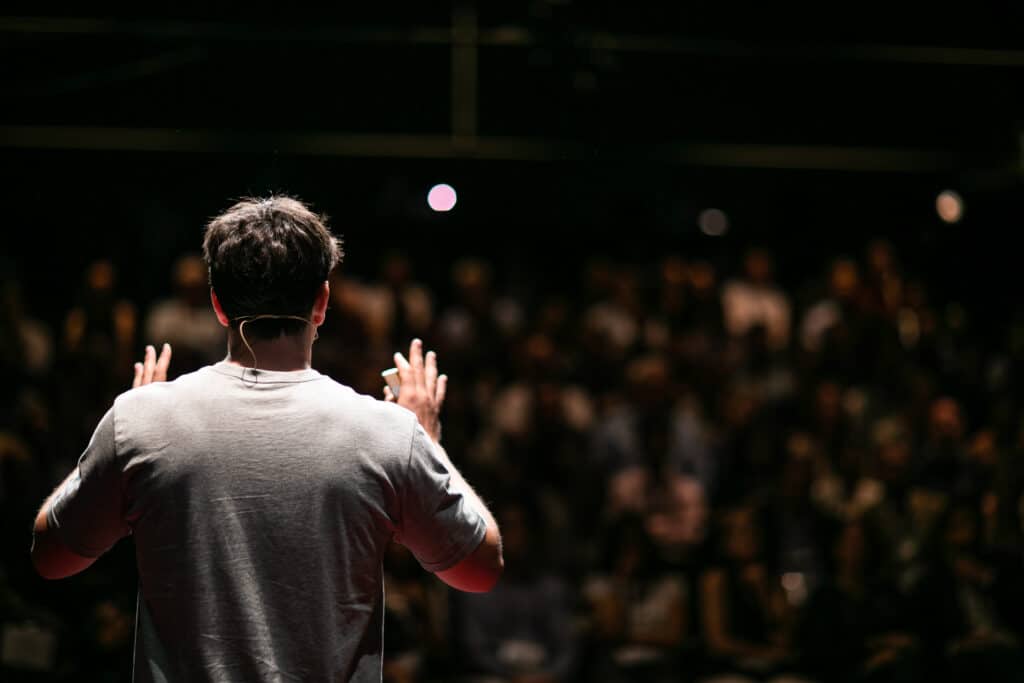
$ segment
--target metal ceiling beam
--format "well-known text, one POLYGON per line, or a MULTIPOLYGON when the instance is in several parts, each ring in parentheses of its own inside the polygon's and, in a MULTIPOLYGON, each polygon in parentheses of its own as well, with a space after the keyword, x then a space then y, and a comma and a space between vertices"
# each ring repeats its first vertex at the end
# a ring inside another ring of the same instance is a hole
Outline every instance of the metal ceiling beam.
MULTIPOLYGON (((1015 68, 1024 67, 1024 50, 948 47, 940 46, 868 44, 777 44, 691 38, 667 35, 616 34, 590 29, 568 29, 564 35, 569 44, 588 49, 626 52, 734 58, 815 60, 1015 68)), ((28 17, 0 16, 0 34, 52 34, 107 37, 172 38, 234 42, 283 42, 294 41, 345 44, 395 44, 447 46, 464 40, 454 35, 449 26, 363 27, 310 25, 300 27, 259 24, 61 17, 28 17)), ((479 47, 527 47, 551 42, 526 27, 511 25, 478 29, 475 40, 479 47)))
POLYGON ((280 25, 210 22, 193 22, 174 20, 139 20, 69 17, 8 17, 0 17, 0 33, 33 35, 41 34, 76 35, 80 36, 212 40, 232 42, 285 42, 294 41, 351 44, 412 44, 448 46, 452 41, 451 28, 443 25, 432 27, 363 27, 310 25, 294 27, 280 25))
POLYGON ((955 156, 946 150, 863 147, 733 144, 593 144, 537 138, 477 137, 470 145, 445 135, 359 135, 309 132, 245 132, 226 130, 67 126, 0 126, 0 148, 10 149, 155 152, 170 153, 276 154, 293 156, 563 162, 587 162, 618 161, 712 167, 913 173, 943 172, 955 168, 955 156))
POLYGON ((22 89, 13 89, 9 94, 15 96, 53 96, 88 90, 97 87, 117 83, 122 83, 146 78, 180 69, 204 61, 207 56, 207 50, 199 46, 189 45, 132 61, 103 68, 86 71, 49 80, 41 80, 22 89))
POLYGON ((478 50, 479 44, 476 8, 469 2, 457 2, 453 10, 451 31, 452 35, 450 92, 451 132, 454 141, 458 144, 468 143, 473 144, 477 135, 478 99, 478 50))

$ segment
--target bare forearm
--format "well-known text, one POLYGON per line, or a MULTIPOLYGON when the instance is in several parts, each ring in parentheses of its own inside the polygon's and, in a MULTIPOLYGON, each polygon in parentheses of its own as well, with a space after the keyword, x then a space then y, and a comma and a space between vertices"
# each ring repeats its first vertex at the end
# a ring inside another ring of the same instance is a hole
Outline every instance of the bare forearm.
POLYGON ((57 530, 50 528, 48 517, 49 510, 58 494, 76 472, 75 470, 50 494, 41 507, 36 517, 33 528, 33 540, 30 552, 33 564, 39 574, 48 579, 63 578, 80 572, 95 562, 96 558, 89 558, 78 555, 67 548, 56 535, 57 530))
POLYGON ((471 505, 484 519, 488 527, 492 529, 497 529, 497 524, 492 514, 483 501, 464 478, 452 462, 444 448, 439 442, 433 440, 433 445, 437 455, 446 466, 451 474, 451 485, 453 489, 463 494, 466 499, 471 505))
POLYGON ((437 572, 437 576, 447 584, 460 590, 472 592, 486 592, 492 589, 502 573, 504 565, 500 532, 493 516, 485 504, 471 487, 451 461, 444 449, 434 440, 434 450, 436 455, 447 468, 450 473, 450 488, 462 494, 468 505, 478 512, 486 524, 485 534, 479 545, 470 555, 450 569, 437 572))
POLYGON ((54 500, 58 495, 78 473, 77 466, 65 478, 50 494, 44 501, 36 516, 33 530, 34 534, 42 533, 48 531, 48 514, 54 500))
POLYGON ((429 351, 424 359, 421 339, 414 339, 410 346, 410 358, 408 362, 400 352, 394 356, 399 378, 398 392, 393 392, 390 386, 385 388, 385 400, 395 401, 415 414, 421 426, 432 442, 435 455, 450 473, 449 488, 462 495, 466 504, 477 512, 485 524, 484 535, 476 549, 449 569, 437 571, 436 575, 447 584, 457 589, 470 592, 486 592, 492 589, 502 573, 504 564, 502 553, 500 532, 493 516, 485 504, 459 472, 438 442, 440 435, 439 413, 446 393, 447 376, 438 374, 435 354, 429 351))

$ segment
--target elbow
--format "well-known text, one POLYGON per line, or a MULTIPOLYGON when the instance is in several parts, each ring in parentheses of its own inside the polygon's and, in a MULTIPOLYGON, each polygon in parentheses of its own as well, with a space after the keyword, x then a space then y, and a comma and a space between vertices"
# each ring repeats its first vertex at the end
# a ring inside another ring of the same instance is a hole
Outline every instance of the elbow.
POLYGON ((484 575, 480 590, 476 592, 485 593, 490 592, 497 584, 503 574, 504 568, 504 559, 501 550, 499 549, 493 562, 484 575))
POLYGON ((31 556, 31 560, 33 567, 38 575, 42 578, 48 580, 55 580, 63 578, 67 575, 60 572, 48 562, 38 553, 33 549, 31 556))
POLYGON ((479 567, 471 583, 463 589, 467 592, 476 593, 487 593, 494 589, 503 574, 504 568, 504 558, 499 548, 492 559, 486 563, 479 567))
POLYGON ((496 585, 504 571, 504 561, 501 540, 496 526, 491 525, 478 547, 467 557, 451 568, 437 572, 437 576, 448 585, 461 591, 473 593, 489 593, 496 585))
POLYGON ((491 525, 488 529, 484 541, 478 549, 478 573, 477 580, 471 592, 484 593, 490 592, 497 584, 504 571, 503 545, 501 539, 500 533, 495 525, 491 525))
POLYGON ((37 574, 44 579, 53 580, 66 578, 78 573, 92 564, 96 558, 80 556, 63 546, 48 534, 35 534, 31 555, 32 564, 37 574))
POLYGON ((437 577, 450 586, 460 591, 472 593, 486 593, 491 591, 496 585, 504 569, 504 562, 499 548, 480 548, 472 556, 448 570, 437 572, 437 577))

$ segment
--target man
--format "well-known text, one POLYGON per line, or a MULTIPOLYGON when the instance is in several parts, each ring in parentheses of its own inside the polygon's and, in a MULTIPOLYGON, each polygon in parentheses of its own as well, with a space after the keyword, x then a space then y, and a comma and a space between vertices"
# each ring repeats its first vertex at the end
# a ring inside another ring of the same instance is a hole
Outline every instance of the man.
POLYGON ((228 331, 227 359, 165 383, 171 348, 147 348, 144 362, 136 365, 133 389, 119 396, 102 420, 76 468, 43 505, 36 520, 32 559, 40 575, 57 579, 82 571, 124 535, 134 535, 140 579, 134 681, 380 681, 383 619, 382 556, 392 537, 407 546, 425 568, 458 590, 488 591, 503 567, 498 529, 489 511, 456 470, 438 443, 447 378, 437 373, 436 357, 413 340, 408 357, 394 354, 400 378, 398 406, 364 397, 310 368, 311 348, 329 302, 328 274, 341 258, 341 248, 320 219, 296 200, 276 197, 239 202, 208 225, 204 242, 214 312, 228 331))

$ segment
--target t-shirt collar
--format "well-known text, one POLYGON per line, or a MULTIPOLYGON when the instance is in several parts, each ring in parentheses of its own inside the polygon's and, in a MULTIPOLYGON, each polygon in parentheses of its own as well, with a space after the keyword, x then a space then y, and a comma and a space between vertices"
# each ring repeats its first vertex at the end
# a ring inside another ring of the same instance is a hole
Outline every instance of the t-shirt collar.
POLYGON ((262 384, 272 384, 305 382, 320 379, 325 376, 313 368, 291 371, 279 371, 245 367, 223 360, 209 366, 217 373, 233 377, 249 382, 254 382, 262 384))

